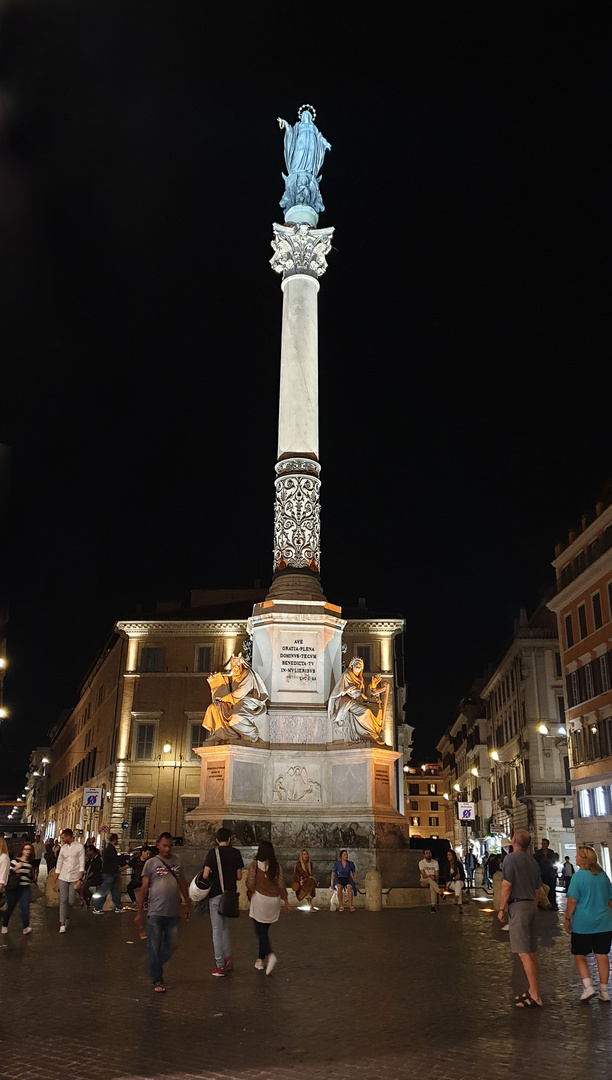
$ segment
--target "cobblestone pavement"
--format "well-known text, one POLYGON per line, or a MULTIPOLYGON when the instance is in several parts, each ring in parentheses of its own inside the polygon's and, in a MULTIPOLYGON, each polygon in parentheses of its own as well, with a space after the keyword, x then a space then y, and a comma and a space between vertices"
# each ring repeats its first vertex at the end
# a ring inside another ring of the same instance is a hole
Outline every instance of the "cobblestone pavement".
POLYGON ((144 1078, 274 1080, 301 1077, 316 1080, 340 1076, 439 1080, 525 1076, 594 1080, 611 1076, 612 1017, 610 1004, 579 1001, 580 988, 559 914, 539 914, 541 983, 545 1008, 528 1012, 512 1007, 512 996, 525 988, 519 962, 511 956, 507 937, 481 903, 470 902, 462 918, 448 899, 435 916, 426 908, 368 913, 293 912, 272 928, 272 941, 280 961, 270 978, 254 969, 255 941, 251 920, 244 914, 231 926, 236 972, 223 979, 213 979, 209 917, 183 921, 178 952, 166 968, 167 994, 154 995, 148 978, 146 955, 129 913, 94 916, 84 910, 74 912, 67 934, 58 935, 58 909, 46 909, 41 899, 32 905, 33 934, 24 938, 16 912, 0 949, 0 1075, 2 1079, 140 1080, 144 1078))

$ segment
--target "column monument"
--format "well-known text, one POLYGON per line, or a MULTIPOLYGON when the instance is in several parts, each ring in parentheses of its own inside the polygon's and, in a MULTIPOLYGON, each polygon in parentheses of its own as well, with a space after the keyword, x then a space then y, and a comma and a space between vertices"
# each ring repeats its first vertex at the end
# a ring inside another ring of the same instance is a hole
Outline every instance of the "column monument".
MULTIPOLYGON (((343 846, 354 852, 362 874, 376 867, 386 876, 401 877, 396 856, 407 847, 408 826, 398 807, 395 762, 402 755, 393 748, 393 725, 389 697, 389 676, 375 675, 365 681, 363 659, 347 655, 343 672, 343 621, 341 609, 327 600, 321 585, 317 298, 334 230, 317 226, 324 208, 319 189, 324 154, 332 148, 315 125, 316 114, 311 105, 303 105, 294 126, 279 118, 284 135, 285 163, 284 224, 273 224, 271 267, 280 275, 283 294, 278 439, 275 487, 273 577, 266 600, 255 605, 249 625, 251 656, 233 657, 229 671, 210 676, 212 703, 203 720, 211 735, 198 751, 202 760, 200 805, 188 815, 185 830, 187 843, 205 846, 222 822, 232 829, 241 845, 253 848, 261 838, 271 838, 284 862, 289 865, 303 847, 316 853, 316 864, 331 860, 343 846)), ((397 620, 391 633, 399 633, 404 624, 397 620)))

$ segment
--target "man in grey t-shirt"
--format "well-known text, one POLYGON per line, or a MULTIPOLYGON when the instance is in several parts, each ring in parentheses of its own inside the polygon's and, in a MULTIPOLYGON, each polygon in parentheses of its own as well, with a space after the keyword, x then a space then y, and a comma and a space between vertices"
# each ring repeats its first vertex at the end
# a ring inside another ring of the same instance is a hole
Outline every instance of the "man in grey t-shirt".
POLYGON ((134 921, 141 931, 144 905, 148 898, 147 941, 149 967, 155 992, 164 993, 163 965, 169 960, 176 948, 182 896, 187 907, 186 918, 190 917, 191 904, 186 883, 179 862, 172 854, 172 836, 164 831, 157 840, 157 854, 148 860, 144 865, 137 912, 134 921))
POLYGON ((518 953, 528 980, 528 991, 514 1000, 518 1008, 536 1008, 542 1005, 538 983, 536 920, 537 914, 537 902, 542 882, 538 865, 528 852, 532 837, 526 830, 516 830, 512 840, 513 852, 506 856, 502 868, 503 877, 498 918, 503 924, 505 918, 504 909, 508 903, 509 938, 512 952, 518 953))

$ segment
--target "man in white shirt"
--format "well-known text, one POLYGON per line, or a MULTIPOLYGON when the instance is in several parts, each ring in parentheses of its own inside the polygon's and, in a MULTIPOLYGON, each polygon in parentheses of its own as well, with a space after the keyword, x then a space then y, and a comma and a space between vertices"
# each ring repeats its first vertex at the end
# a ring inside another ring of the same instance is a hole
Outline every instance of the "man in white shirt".
POLYGON ((62 845, 59 852, 55 869, 58 876, 55 881, 53 887, 54 891, 59 890, 60 897, 59 914, 60 922, 59 933, 65 933, 67 929, 69 908, 73 905, 75 897, 75 885, 82 880, 84 872, 84 847, 74 839, 74 833, 68 828, 62 831, 62 845))
POLYGON ((439 866, 438 861, 433 859, 431 850, 427 849, 424 852, 424 858, 419 862, 420 882, 421 887, 428 887, 430 890, 431 912, 436 914, 436 907, 438 896, 440 891, 438 886, 439 866))

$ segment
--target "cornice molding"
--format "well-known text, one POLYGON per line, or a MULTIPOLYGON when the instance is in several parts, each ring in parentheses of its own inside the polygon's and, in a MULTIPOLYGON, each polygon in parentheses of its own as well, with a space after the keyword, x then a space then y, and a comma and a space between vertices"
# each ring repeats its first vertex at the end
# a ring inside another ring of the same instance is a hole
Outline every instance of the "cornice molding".
POLYGON ((555 596, 548 601, 546 606, 553 612, 558 613, 564 607, 571 604, 580 596, 591 587, 597 584, 603 576, 612 571, 612 549, 609 549, 555 596))
POLYGON ((228 621, 218 620, 175 620, 166 622, 161 620, 139 621, 130 622, 123 621, 115 623, 115 629, 129 637, 149 637, 154 635, 196 637, 206 634, 216 636, 233 636, 247 632, 247 618, 239 621, 235 620, 228 621))
POLYGON ((344 633, 349 635, 362 633, 379 634, 385 634, 402 632, 405 627, 405 620, 401 619, 347 619, 344 633))
POLYGON ((551 564, 555 569, 560 566, 564 566, 573 559, 576 555, 590 544, 595 539, 604 532, 607 525, 612 523, 612 503, 569 545, 568 545, 558 557, 553 560, 551 564))

